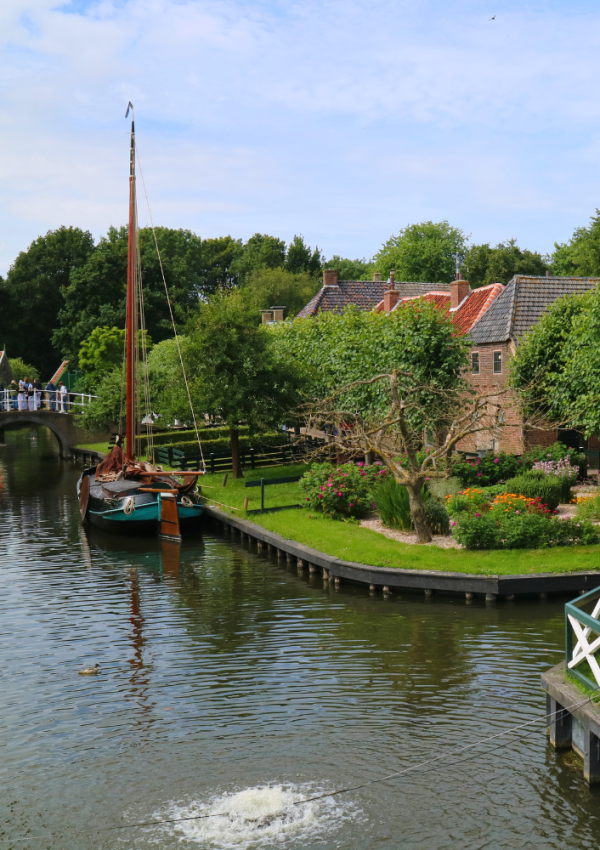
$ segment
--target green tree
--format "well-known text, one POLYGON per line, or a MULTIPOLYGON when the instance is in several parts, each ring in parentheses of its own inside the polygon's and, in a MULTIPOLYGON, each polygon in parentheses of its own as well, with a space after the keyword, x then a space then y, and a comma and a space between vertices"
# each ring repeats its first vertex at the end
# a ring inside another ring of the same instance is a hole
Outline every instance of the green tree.
POLYGON ((470 246, 466 252, 463 264, 463 270, 473 288, 483 286, 497 282, 505 284, 516 274, 537 276, 544 275, 548 267, 548 263, 539 253, 519 248, 515 239, 510 239, 497 245, 493 248, 487 243, 470 246))
MULTIPOLYGON (((578 394, 581 388, 581 377, 576 377, 574 384, 568 375, 572 370, 570 360, 574 356, 587 379, 594 370, 593 362, 600 359, 600 349, 594 339, 588 339, 582 364, 573 345, 575 326, 581 333, 581 328, 586 326, 593 302, 598 297, 593 292, 560 298, 552 304, 549 310, 521 341, 511 362, 510 383, 519 391, 526 416, 557 423, 573 421, 578 394)), ((574 425, 582 424, 574 421, 574 425)))
POLYGON ((253 272, 243 289, 258 311, 262 309, 268 309, 272 306, 286 306, 288 316, 293 316, 302 309, 319 290, 321 285, 320 281, 307 272, 292 274, 288 270, 280 268, 272 269, 266 268, 253 272))
POLYGON ((94 242, 91 234, 76 227, 61 227, 34 240, 26 251, 20 252, 8 273, 5 283, 0 289, 0 342, 6 343, 9 359, 13 355, 32 363, 37 371, 49 378, 61 363, 61 351, 52 338, 58 315, 64 304, 64 295, 69 290, 71 273, 82 267, 94 253, 94 242))
POLYGON ((256 233, 244 244, 242 253, 231 263, 231 271, 236 276, 239 283, 244 283, 254 271, 265 268, 281 268, 285 266, 286 252, 286 243, 278 238, 264 234, 256 233))
POLYGON ((304 272, 314 276, 319 275, 321 271, 322 263, 321 253, 317 246, 313 252, 310 247, 305 245, 303 236, 295 235, 287 250, 285 268, 293 274, 299 274, 304 272))
POLYGON ((202 256, 201 273, 203 281, 202 286, 202 295, 206 297, 215 293, 219 288, 230 289, 238 284, 238 275, 232 271, 232 266, 241 256, 243 252, 242 240, 234 239, 230 236, 202 240, 202 256))
POLYGON ((338 255, 333 255, 332 259, 323 262, 323 269, 336 269, 338 272, 338 280, 370 280, 372 277, 374 266, 372 262, 368 262, 363 258, 362 260, 358 259, 353 260, 341 257, 338 255))
POLYGON ((229 293, 217 292, 207 303, 202 305, 196 317, 188 323, 185 355, 189 375, 192 379, 194 409, 218 415, 229 426, 234 478, 242 476, 239 452, 239 425, 243 420, 253 428, 264 428, 278 424, 285 411, 295 403, 298 383, 297 372, 287 357, 278 357, 270 333, 262 327, 254 303, 241 290, 229 293))
POLYGON ((444 220, 438 223, 428 221, 407 226, 396 236, 390 237, 373 259, 374 267, 387 279, 391 270, 395 270, 397 280, 447 283, 454 279, 456 265, 455 254, 464 254, 466 238, 462 230, 454 227, 444 220))
POLYGON ((40 379, 40 372, 33 366, 24 362, 20 357, 15 357, 13 358, 9 357, 9 361, 13 375, 13 379, 17 382, 27 376, 31 381, 35 378, 40 379))
POLYGON ((124 353, 125 330, 115 327, 99 327, 94 329, 88 338, 82 342, 79 351, 79 366, 90 380, 96 381, 123 363, 124 353))
MULTIPOLYGON (((58 314, 58 325, 53 336, 54 345, 75 364, 81 343, 98 327, 125 327, 125 317, 127 270, 128 236, 127 227, 110 228, 107 237, 103 237, 86 264, 72 273, 70 286, 66 292, 63 307, 58 314)), ((177 322, 184 322, 193 311, 204 292, 204 279, 202 275, 202 241, 190 231, 156 227, 156 234, 170 296, 177 322)), ((145 228, 140 231, 140 246, 146 327, 153 341, 159 341, 174 335, 153 235, 151 228, 145 228)))
POLYGON ((596 215, 591 217, 589 226, 576 228, 571 239, 566 243, 555 243, 555 250, 551 259, 551 267, 552 273, 558 276, 580 276, 587 277, 600 276, 600 209, 596 209, 596 215))

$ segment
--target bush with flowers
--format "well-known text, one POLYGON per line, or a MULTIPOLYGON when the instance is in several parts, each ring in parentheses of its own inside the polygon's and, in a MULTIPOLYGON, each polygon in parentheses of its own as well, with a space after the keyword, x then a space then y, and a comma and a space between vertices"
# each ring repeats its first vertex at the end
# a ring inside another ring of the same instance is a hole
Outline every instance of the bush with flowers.
POLYGON ((470 487, 455 494, 448 495, 445 499, 446 508, 451 516, 455 516, 462 512, 472 513, 479 512, 487 512, 490 508, 490 500, 481 488, 470 487))
POLYGON ((571 498, 570 485, 565 495, 562 479, 552 476, 547 476, 542 472, 526 472, 506 482, 506 488, 511 492, 534 499, 539 498, 553 512, 561 502, 570 502, 571 498))
POLYGON ((306 505, 312 510, 321 512, 335 519, 357 518, 366 515, 371 509, 370 491, 377 480, 387 476, 387 469, 379 463, 370 465, 347 463, 336 466, 326 463, 313 465, 309 471, 305 473, 299 483, 306 494, 306 505))
POLYGON ((578 468, 586 463, 586 457, 580 452, 575 449, 569 448, 560 442, 556 442, 552 445, 547 447, 539 446, 534 447, 525 452, 522 458, 524 469, 531 469, 535 463, 552 461, 557 462, 568 458, 569 464, 578 468))
POLYGON ((596 493, 584 495, 585 494, 579 494, 576 499, 577 508, 576 511, 578 519, 600 520, 600 493, 596 492, 596 493))
POLYGON ((513 455, 502 452, 496 455, 488 455, 482 458, 477 458, 466 460, 459 456, 453 464, 452 473, 459 478, 463 486, 488 486, 497 484, 516 475, 521 467, 521 459, 513 455))
POLYGON ((554 516, 551 510, 537 498, 532 498, 513 493, 504 493, 495 497, 487 512, 463 512, 458 514, 454 522, 453 532, 456 539, 468 549, 509 549, 524 548, 529 549, 573 545, 588 545, 598 542, 600 537, 591 522, 560 519, 554 516))

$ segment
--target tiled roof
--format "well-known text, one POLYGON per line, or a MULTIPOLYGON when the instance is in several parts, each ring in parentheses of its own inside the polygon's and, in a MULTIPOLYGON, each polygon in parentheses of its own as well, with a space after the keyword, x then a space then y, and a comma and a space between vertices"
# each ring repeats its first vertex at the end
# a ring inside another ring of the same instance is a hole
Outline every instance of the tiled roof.
POLYGON ((506 286, 481 317, 474 324, 470 333, 471 337, 476 344, 503 342, 511 339, 518 340, 538 321, 552 303, 562 296, 586 292, 600 282, 600 278, 563 278, 533 277, 516 275, 506 286))
POLYGON ((504 290, 503 284, 495 283, 487 286, 478 288, 470 291, 468 297, 461 303, 456 311, 452 313, 452 321, 461 333, 467 333, 470 329, 486 312, 494 300, 501 295, 504 290))
MULTIPOLYGON (((375 308, 383 298, 385 292, 393 286, 387 281, 340 281, 334 286, 324 286, 298 314, 299 317, 313 316, 322 311, 331 311, 340 312, 350 304, 356 304, 360 309, 367 310, 375 308)), ((400 282, 396 281, 394 285, 401 293, 401 297, 413 297, 423 295, 431 291, 435 285, 436 290, 449 292, 449 286, 441 284, 434 284, 418 282, 400 282)))

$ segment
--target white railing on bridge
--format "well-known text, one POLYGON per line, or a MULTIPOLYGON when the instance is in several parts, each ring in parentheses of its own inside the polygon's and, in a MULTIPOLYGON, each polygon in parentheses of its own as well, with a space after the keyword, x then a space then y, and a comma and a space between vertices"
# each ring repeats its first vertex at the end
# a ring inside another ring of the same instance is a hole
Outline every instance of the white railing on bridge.
POLYGON ((0 411, 16 411, 20 410, 39 411, 49 410, 68 414, 82 411, 85 407, 90 405, 98 396, 87 393, 76 393, 72 392, 62 393, 58 391, 34 390, 29 394, 21 393, 5 389, 0 392, 0 411))

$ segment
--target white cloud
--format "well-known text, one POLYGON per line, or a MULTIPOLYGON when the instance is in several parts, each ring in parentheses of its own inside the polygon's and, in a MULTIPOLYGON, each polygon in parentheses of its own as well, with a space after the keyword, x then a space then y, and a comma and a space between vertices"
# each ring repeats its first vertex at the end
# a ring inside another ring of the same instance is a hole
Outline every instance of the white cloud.
POLYGON ((256 230, 267 230, 288 239, 297 231, 332 254, 370 255, 392 231, 413 220, 446 218, 486 242, 516 236, 527 246, 547 251, 592 213, 599 193, 596 74, 600 13, 582 3, 539 5, 507 1, 494 22, 478 0, 412 3, 387 0, 307 0, 303 3, 220 0, 142 0, 60 3, 55 0, 4 0, 0 7, 0 178, 0 271, 38 234, 63 223, 90 227, 96 235, 126 219, 127 128, 122 116, 128 99, 135 102, 140 146, 157 221, 211 235, 230 233, 246 237, 256 230))

